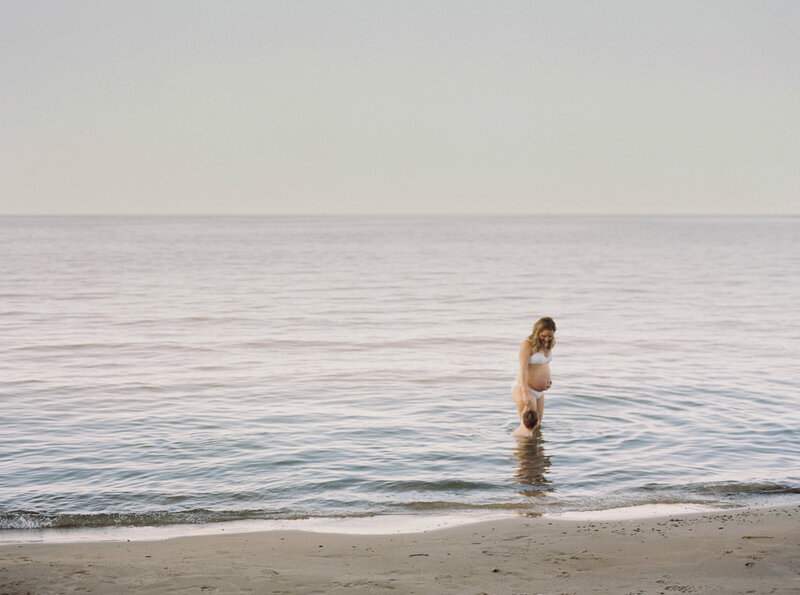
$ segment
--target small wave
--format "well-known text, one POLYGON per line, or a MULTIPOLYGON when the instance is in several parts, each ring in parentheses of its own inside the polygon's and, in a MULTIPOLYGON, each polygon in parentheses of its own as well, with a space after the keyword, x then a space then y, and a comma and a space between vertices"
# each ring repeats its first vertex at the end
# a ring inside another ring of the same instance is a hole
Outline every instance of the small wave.
POLYGON ((783 495, 800 494, 800 486, 793 486, 780 483, 764 482, 715 482, 665 486, 661 484, 648 484, 640 489, 647 491, 685 491, 713 497, 725 497, 755 495, 783 495))
POLYGON ((168 529, 182 526, 221 525, 252 522, 301 522, 324 523, 333 520, 341 522, 380 518, 394 518, 398 515, 407 515, 411 518, 426 518, 433 514, 438 518, 442 515, 471 515, 483 513, 521 513, 527 516, 540 516, 531 507, 524 504, 500 503, 478 505, 465 503, 440 501, 434 502, 388 503, 383 512, 367 511, 338 512, 329 514, 300 514, 287 512, 270 512, 262 510, 234 511, 213 511, 201 509, 181 512, 172 512, 73 514, 42 513, 23 511, 0 513, 0 534, 4 531, 78 530, 108 530, 132 528, 168 529))
POLYGON ((701 493, 731 495, 744 495, 748 494, 759 495, 775 495, 800 494, 800 486, 794 486, 772 483, 723 483, 698 486, 697 491, 701 493))
POLYGON ((307 518, 308 515, 291 514, 285 511, 245 510, 237 511, 215 511, 203 509, 195 509, 186 511, 159 511, 135 513, 97 513, 91 514, 45 513, 26 511, 15 511, 0 513, 0 530, 23 530, 121 527, 125 526, 138 527, 150 526, 154 527, 183 524, 203 524, 255 519, 269 519, 292 520, 307 518))
POLYGON ((520 511, 524 512, 533 508, 533 504, 522 502, 488 503, 481 504, 449 501, 426 501, 420 502, 395 503, 393 506, 400 510, 419 512, 448 511, 520 511))
POLYGON ((449 479, 447 480, 434 481, 416 480, 390 481, 382 482, 376 486, 376 490, 395 492, 412 492, 416 491, 423 492, 460 491, 491 490, 496 489, 495 485, 488 483, 449 479))
POLYGON ((29 352, 71 351, 90 350, 116 350, 125 349, 130 347, 134 344, 128 343, 110 342, 108 343, 58 343, 48 344, 26 345, 15 347, 11 347, 8 351, 29 352))

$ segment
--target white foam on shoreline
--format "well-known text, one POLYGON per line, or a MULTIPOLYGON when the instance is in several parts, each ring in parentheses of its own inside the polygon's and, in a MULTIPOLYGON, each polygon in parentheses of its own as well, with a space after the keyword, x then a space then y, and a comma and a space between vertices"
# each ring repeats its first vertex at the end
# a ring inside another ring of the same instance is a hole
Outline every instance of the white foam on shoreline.
POLYGON ((586 520, 599 521, 633 520, 683 514, 693 514, 720 510, 719 508, 701 504, 685 504, 649 504, 601 510, 577 511, 544 514, 543 518, 573 521, 582 521, 586 520))
POLYGON ((129 526, 123 527, 23 530, 0 531, 0 544, 93 542, 112 541, 154 541, 182 537, 218 535, 272 531, 299 531, 323 533, 374 535, 383 535, 407 533, 419 533, 479 522, 518 517, 518 512, 496 513, 467 513, 447 515, 383 515, 368 517, 340 517, 287 520, 249 520, 191 525, 179 525, 140 527, 129 526))
MULTIPOLYGON (((384 535, 408 533, 420 533, 474 523, 520 517, 520 512, 501 512, 495 511, 491 513, 464 513, 444 515, 384 515, 361 517, 334 517, 288 520, 246 520, 217 523, 137 527, 132 526, 93 528, 22 530, 0 531, 0 545, 32 543, 56 543, 122 541, 157 541, 171 538, 273 531, 297 531, 357 535, 384 535)), ((607 521, 630 520, 719 511, 721 508, 695 503, 677 504, 649 504, 601 510, 577 511, 544 514, 541 518, 568 521, 607 521)))

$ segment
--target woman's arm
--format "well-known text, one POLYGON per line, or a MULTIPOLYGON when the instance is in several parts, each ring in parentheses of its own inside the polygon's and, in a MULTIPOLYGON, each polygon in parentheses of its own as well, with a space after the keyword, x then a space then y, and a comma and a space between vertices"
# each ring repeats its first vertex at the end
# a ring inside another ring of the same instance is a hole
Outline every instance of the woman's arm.
POLYGON ((520 345, 519 354, 520 376, 520 383, 523 388, 523 399, 530 404, 527 390, 528 382, 528 366, 531 354, 531 346, 528 340, 524 340, 520 345))

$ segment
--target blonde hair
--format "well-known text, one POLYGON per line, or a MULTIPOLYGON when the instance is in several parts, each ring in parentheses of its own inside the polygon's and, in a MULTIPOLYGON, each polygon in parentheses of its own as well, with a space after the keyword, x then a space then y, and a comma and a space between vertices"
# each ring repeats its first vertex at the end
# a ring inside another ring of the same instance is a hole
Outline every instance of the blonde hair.
MULTIPOLYGON (((545 330, 553 331, 555 334, 556 329, 556 325, 553 319, 549 317, 540 318, 534 325, 531 334, 527 339, 531 346, 531 353, 538 353, 542 348, 539 338, 540 333, 545 330)), ((556 341, 554 336, 550 344, 551 350, 556 341)))

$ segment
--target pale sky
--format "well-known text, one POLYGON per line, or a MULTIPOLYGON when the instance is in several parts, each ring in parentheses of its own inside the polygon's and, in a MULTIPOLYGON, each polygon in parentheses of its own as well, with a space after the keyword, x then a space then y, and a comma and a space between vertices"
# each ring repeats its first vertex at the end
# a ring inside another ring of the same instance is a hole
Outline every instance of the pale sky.
POLYGON ((123 0, 0 0, 0 214, 333 214, 337 213, 570 214, 577 213, 800 214, 800 1, 485 1, 123 0))

